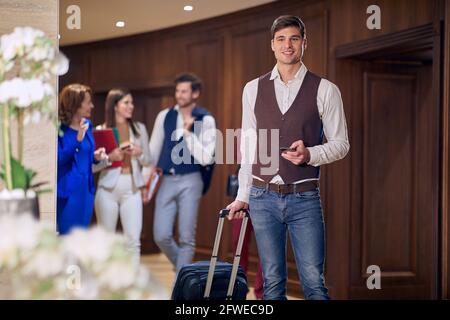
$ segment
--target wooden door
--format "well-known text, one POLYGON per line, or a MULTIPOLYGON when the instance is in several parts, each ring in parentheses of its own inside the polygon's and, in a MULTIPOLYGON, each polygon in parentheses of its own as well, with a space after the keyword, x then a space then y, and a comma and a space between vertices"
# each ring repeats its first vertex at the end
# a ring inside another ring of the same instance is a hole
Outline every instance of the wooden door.
POLYGON ((438 206, 435 195, 439 187, 439 180, 435 170, 439 165, 438 151, 439 145, 434 129, 438 115, 432 97, 432 61, 406 62, 398 63, 391 61, 371 61, 362 64, 360 81, 355 81, 354 90, 362 93, 362 103, 353 121, 352 138, 352 201, 350 250, 351 254, 350 279, 350 298, 436 298, 437 268, 437 211, 438 206), (372 265, 379 266, 381 270, 381 290, 368 290, 366 281, 369 275, 367 268, 372 265))

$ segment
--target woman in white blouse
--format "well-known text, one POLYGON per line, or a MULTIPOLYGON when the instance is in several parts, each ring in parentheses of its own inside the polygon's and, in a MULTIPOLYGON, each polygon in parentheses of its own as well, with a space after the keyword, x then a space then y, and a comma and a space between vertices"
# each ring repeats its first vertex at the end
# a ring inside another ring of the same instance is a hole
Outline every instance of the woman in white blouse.
POLYGON ((142 228, 143 208, 143 196, 145 183, 141 167, 149 165, 150 154, 148 144, 148 134, 144 124, 131 120, 134 108, 132 96, 129 91, 122 89, 111 89, 107 96, 105 106, 105 122, 100 128, 116 128, 118 134, 120 147, 109 154, 109 165, 100 164, 93 170, 97 171, 101 170, 95 201, 95 208, 97 219, 100 225, 115 233, 119 216, 125 234, 128 240, 129 249, 136 255, 136 259, 139 260, 140 250, 140 237, 142 228), (115 162, 120 166, 110 165, 115 162))

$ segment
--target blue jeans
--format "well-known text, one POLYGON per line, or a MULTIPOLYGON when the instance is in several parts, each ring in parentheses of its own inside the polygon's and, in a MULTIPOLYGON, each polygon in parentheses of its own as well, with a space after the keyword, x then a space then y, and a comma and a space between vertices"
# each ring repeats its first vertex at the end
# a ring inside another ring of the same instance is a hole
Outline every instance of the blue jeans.
POLYGON ((305 192, 287 194, 283 194, 252 186, 250 192, 249 209, 255 235, 264 278, 264 300, 286 300, 287 267, 286 260, 286 236, 288 230, 290 237, 297 268, 304 293, 305 299, 318 300, 329 300, 328 291, 325 285, 324 274, 325 252, 324 225, 319 189, 305 192))

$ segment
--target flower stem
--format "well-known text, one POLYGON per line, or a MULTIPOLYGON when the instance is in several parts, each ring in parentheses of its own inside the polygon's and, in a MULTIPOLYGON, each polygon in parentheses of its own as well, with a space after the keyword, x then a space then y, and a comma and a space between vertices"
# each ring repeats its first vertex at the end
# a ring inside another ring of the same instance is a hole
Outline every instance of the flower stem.
POLYGON ((24 124, 23 126, 24 119, 24 115, 23 110, 19 109, 17 114, 18 128, 17 133, 18 131, 18 159, 21 164, 23 160, 23 156, 24 136, 24 124))
POLYGON ((7 190, 12 190, 13 186, 12 183, 11 160, 11 152, 10 135, 9 106, 7 102, 3 106, 2 130, 3 142, 3 148, 5 173, 5 182, 7 190))

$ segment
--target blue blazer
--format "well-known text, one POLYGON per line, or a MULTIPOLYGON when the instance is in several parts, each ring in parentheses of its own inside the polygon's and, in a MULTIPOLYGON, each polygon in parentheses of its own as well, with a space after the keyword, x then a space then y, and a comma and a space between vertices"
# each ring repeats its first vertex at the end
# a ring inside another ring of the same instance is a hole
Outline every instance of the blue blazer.
POLYGON ((62 198, 68 198, 73 190, 80 186, 82 184, 83 178, 87 178, 90 193, 95 194, 95 187, 92 169, 92 164, 97 163, 94 159, 95 144, 92 132, 92 124, 88 119, 89 127, 86 133, 85 139, 89 142, 92 151, 87 160, 85 155, 78 153, 81 142, 77 142, 77 132, 62 124, 60 128, 64 135, 58 137, 58 150, 57 173, 57 197, 62 198))

